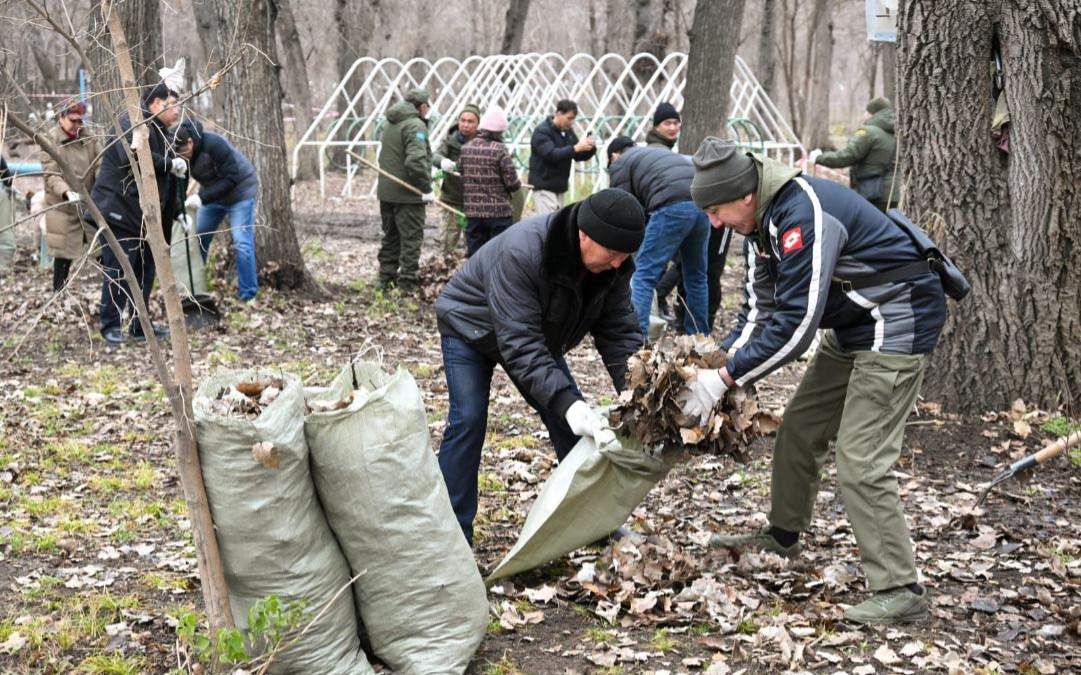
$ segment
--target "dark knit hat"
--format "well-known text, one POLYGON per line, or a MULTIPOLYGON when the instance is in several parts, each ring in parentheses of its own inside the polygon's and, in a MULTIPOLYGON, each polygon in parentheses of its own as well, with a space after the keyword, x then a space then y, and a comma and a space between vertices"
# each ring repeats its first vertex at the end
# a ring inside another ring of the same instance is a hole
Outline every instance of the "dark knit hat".
POLYGON ((665 120, 672 119, 681 120, 680 114, 672 104, 667 102, 661 102, 658 106, 653 116, 653 125, 656 126, 665 120))
POLYGON ((891 103, 888 98, 880 97, 876 97, 869 102, 866 107, 867 113, 874 114, 880 111, 891 107, 891 103))
POLYGON ((621 152, 630 147, 635 147, 635 142, 630 137, 624 136, 618 136, 609 142, 607 149, 608 164, 610 167, 613 161, 612 156, 614 153, 621 152))
POLYGON ((579 203, 577 214, 577 225, 579 230, 604 247, 618 252, 631 253, 636 252, 643 241, 646 221, 644 210, 637 200, 629 193, 619 189, 607 188, 591 195, 579 203))
POLYGON ((426 89, 418 87, 410 90, 405 96, 405 100, 415 106, 418 106, 429 103, 429 95, 426 89))
POLYGON ((479 106, 475 104, 470 103, 465 105, 459 114, 470 113, 476 116, 478 121, 478 123, 481 118, 481 112, 479 106))
POLYGON ((707 137, 699 147, 692 159, 695 171, 690 188, 692 200, 698 208, 703 209, 709 206, 736 200, 754 191, 757 187, 758 177, 754 161, 733 142, 713 137, 707 137))

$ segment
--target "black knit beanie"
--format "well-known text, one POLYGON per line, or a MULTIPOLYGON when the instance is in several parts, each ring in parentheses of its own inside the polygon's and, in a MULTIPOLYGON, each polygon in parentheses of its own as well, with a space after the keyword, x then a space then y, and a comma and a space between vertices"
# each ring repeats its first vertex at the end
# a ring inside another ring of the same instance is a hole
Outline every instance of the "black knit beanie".
POLYGON ((680 114, 672 104, 667 102, 661 102, 658 106, 653 116, 653 124, 655 127, 665 120, 672 119, 681 120, 680 114))
POLYGON ((629 193, 619 189, 607 188, 591 195, 581 202, 577 211, 577 225, 579 230, 604 247, 618 252, 631 253, 636 252, 643 241, 646 221, 644 210, 637 200, 629 193))
POLYGON ((618 136, 609 142, 607 149, 608 166, 610 167, 613 161, 612 157, 613 153, 622 152, 629 147, 633 147, 637 144, 629 137, 625 136, 618 136))

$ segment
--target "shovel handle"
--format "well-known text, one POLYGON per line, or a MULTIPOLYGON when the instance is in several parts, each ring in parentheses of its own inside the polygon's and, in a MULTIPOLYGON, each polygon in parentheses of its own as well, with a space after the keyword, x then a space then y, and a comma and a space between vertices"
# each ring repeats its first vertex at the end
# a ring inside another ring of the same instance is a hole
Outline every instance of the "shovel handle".
POLYGON ((1047 460, 1060 454, 1069 449, 1081 444, 1081 431, 1077 431, 1069 435, 1061 438, 1033 455, 1036 464, 1040 464, 1047 460))

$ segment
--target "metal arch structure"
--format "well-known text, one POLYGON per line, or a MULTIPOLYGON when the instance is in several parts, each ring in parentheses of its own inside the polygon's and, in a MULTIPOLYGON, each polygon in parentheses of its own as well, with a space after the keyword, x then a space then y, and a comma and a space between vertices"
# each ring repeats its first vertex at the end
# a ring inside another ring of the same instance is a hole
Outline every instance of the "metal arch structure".
MULTIPOLYGON (((532 130, 552 112, 557 99, 575 99, 580 111, 575 125, 579 137, 591 132, 598 141, 598 157, 586 163, 575 162, 571 182, 571 193, 591 192, 608 184, 601 160, 607 139, 624 134, 642 143, 650 127, 653 110, 665 100, 682 109, 688 55, 677 51, 660 59, 646 52, 627 58, 614 53, 597 57, 582 53, 566 57, 552 52, 511 55, 471 56, 461 60, 447 57, 431 61, 417 57, 411 60, 359 58, 339 83, 293 149, 290 168, 295 175, 301 153, 318 152, 320 191, 326 197, 328 164, 336 163, 345 173, 341 196, 373 196, 375 182, 359 195, 355 179, 364 168, 345 149, 376 159, 387 109, 414 87, 425 87, 431 96, 430 141, 434 151, 456 122, 459 111, 470 102, 485 108, 495 105, 506 111, 509 127, 503 138, 521 172, 527 168, 532 130)), ((791 128, 743 60, 737 57, 730 92, 728 135, 753 150, 792 164, 804 151, 791 128)))

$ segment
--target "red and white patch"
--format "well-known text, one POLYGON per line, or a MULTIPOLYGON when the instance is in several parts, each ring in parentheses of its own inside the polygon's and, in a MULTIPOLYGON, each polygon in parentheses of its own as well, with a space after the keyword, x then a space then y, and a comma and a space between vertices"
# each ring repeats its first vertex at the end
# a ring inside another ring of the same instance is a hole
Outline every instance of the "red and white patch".
POLYGON ((785 233, 782 237, 782 253, 787 254, 800 249, 803 247, 802 232, 800 228, 795 228, 785 233))

